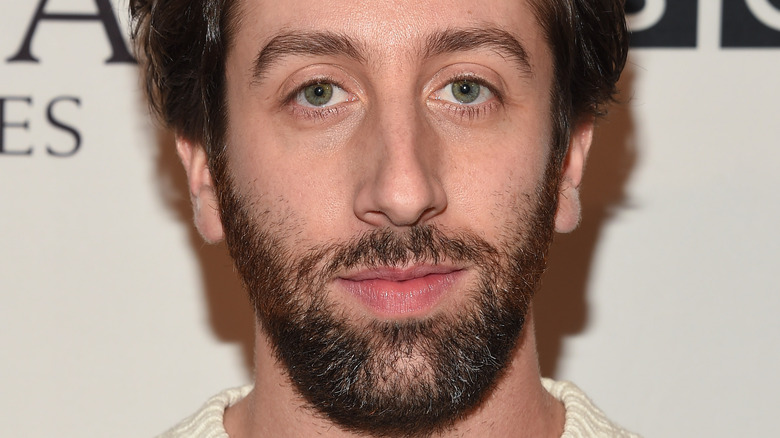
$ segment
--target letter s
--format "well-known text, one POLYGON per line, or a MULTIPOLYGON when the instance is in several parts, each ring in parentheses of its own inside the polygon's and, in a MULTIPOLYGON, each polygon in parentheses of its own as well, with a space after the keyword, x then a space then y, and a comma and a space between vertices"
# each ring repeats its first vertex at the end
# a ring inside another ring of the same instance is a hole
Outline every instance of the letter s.
POLYGON ((81 145, 81 135, 75 128, 62 122, 55 117, 53 111, 55 104, 56 104, 62 101, 69 101, 74 103, 80 107, 80 101, 77 97, 61 96, 52 100, 47 107, 47 119, 51 125, 69 133, 74 137, 74 146, 70 151, 64 152, 60 152, 53 149, 48 145, 46 146, 47 152, 51 155, 59 157, 68 157, 74 155, 79 149, 81 145))

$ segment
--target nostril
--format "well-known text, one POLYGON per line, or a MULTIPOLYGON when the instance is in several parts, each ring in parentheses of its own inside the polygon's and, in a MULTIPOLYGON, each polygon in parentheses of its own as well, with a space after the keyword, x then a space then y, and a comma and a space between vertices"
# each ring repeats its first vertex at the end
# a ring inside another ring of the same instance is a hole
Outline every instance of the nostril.
POLYGON ((446 207, 446 196, 443 189, 436 178, 432 178, 420 173, 413 177, 408 173, 404 177, 396 173, 392 176, 378 174, 371 183, 364 186, 358 194, 355 203, 355 213, 365 222, 380 226, 391 225, 397 227, 406 227, 416 225, 440 214, 446 207))

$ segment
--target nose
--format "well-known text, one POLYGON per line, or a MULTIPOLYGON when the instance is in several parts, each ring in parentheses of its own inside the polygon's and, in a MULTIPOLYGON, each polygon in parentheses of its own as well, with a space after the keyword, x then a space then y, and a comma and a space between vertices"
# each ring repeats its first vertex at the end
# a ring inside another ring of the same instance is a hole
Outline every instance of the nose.
POLYGON ((364 174, 354 201, 354 210, 357 217, 364 222, 379 227, 387 226, 406 227, 420 224, 437 216, 447 208, 447 197, 440 178, 440 154, 435 133, 426 121, 408 108, 395 108, 374 117, 365 131, 362 155, 364 174))

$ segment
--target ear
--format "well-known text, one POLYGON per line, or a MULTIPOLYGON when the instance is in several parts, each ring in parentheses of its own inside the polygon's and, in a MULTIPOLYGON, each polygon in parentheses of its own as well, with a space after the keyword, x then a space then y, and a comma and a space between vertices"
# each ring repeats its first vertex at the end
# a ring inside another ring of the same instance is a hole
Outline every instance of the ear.
POLYGON ((188 186, 193 207, 195 226, 206 241, 210 243, 215 243, 223 239, 224 234, 220 217, 217 197, 208 166, 208 160, 204 147, 191 141, 183 136, 176 134, 176 145, 177 151, 187 174, 188 186))
POLYGON ((555 228, 557 232, 566 233, 573 231, 579 223, 581 215, 581 209, 579 191, 584 171, 586 159, 592 142, 595 120, 592 116, 577 125, 572 133, 567 153, 563 165, 561 182, 559 188, 559 197, 555 220, 555 228))

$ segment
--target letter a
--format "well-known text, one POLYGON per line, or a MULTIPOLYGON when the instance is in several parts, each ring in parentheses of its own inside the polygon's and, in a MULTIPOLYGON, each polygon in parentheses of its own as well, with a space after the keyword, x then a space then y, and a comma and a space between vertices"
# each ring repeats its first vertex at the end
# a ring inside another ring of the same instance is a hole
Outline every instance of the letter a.
POLYGON ((13 56, 7 59, 8 62, 23 61, 40 62, 31 52, 31 41, 40 21, 45 20, 74 21, 86 21, 97 20, 102 22, 112 49, 112 54, 105 63, 135 63, 134 59, 128 50, 123 39, 115 16, 109 0, 95 0, 98 10, 97 14, 69 13, 48 13, 44 11, 47 0, 40 0, 39 4, 18 52, 13 56))

